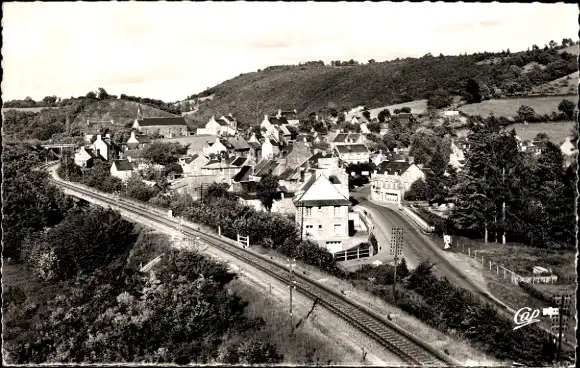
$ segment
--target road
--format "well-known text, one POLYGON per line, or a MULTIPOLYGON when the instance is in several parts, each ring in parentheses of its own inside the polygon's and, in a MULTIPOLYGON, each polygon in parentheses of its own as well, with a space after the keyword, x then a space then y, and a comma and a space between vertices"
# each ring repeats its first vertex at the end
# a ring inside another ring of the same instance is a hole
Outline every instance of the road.
MULTIPOLYGON (((491 295, 487 290, 485 283, 475 281, 467 275, 464 271, 448 260, 442 248, 442 240, 429 235, 424 234, 415 224, 397 210, 395 206, 391 208, 375 204, 365 199, 370 193, 370 186, 366 185, 353 192, 349 195, 359 201, 359 206, 366 208, 371 210, 373 220, 379 228, 384 229, 389 232, 392 227, 404 228, 404 241, 403 256, 408 260, 408 264, 412 267, 421 261, 427 259, 435 263, 434 274, 440 277, 446 277, 455 285, 465 289, 493 303, 503 310, 507 312, 503 303, 491 295)), ((514 316, 511 313, 507 315, 514 316)))

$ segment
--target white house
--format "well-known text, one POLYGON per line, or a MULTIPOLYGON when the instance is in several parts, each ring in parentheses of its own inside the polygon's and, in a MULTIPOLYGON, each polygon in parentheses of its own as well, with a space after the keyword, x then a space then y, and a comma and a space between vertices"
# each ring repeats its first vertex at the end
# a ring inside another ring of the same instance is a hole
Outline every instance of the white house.
POLYGON ((560 146, 560 148, 562 152, 565 156, 571 156, 576 153, 577 153, 578 150, 572 142, 571 139, 573 137, 567 136, 564 143, 560 146))
POLYGON ((79 152, 75 153, 75 155, 74 160, 76 165, 82 167, 91 167, 95 159, 99 159, 99 157, 91 148, 87 148, 83 146, 83 147, 80 148, 79 152))
POLYGON ((365 123, 360 124, 360 128, 362 133, 364 134, 368 134, 371 133, 370 128, 369 130, 368 125, 365 121, 365 123))
POLYGON ((416 164, 405 162, 382 162, 375 171, 371 181, 371 199, 381 202, 392 203, 400 203, 403 199, 405 193, 416 180, 421 179, 425 180, 425 174, 416 164))
POLYGON ((261 152, 262 158, 272 159, 273 157, 279 153, 279 148, 278 143, 274 140, 270 138, 266 138, 263 144, 262 143, 261 152))
POLYGON ((297 117, 297 113, 296 109, 287 109, 285 110, 279 109, 277 114, 276 117, 280 119, 280 118, 284 118, 287 120, 290 125, 295 126, 299 125, 299 120, 297 117))
POLYGON ((350 202, 335 186, 327 176, 322 173, 316 173, 306 182, 299 188, 294 198, 294 202, 296 209, 296 214, 295 219, 304 236, 316 242, 321 246, 334 253, 343 250, 344 244, 349 237, 349 232, 348 225, 349 221, 348 210, 350 202))
POLYGON ((128 160, 114 160, 110 170, 111 176, 116 177, 120 179, 125 183, 130 177, 135 170, 135 168, 132 162, 128 160))
POLYGON ((351 124, 359 124, 359 119, 355 116, 353 116, 351 120, 351 124))
POLYGON ((105 160, 108 161, 113 158, 113 153, 111 147, 110 136, 108 132, 103 140, 102 135, 97 135, 97 139, 95 141, 92 145, 92 148, 97 155, 101 157, 105 160))
POLYGON ((215 135, 217 136, 236 135, 237 131, 237 121, 231 115, 223 116, 218 119, 215 118, 215 116, 212 116, 204 128, 197 128, 197 135, 215 135))
POLYGON ((226 152, 228 151, 227 147, 223 144, 219 137, 212 143, 208 143, 208 144, 204 149, 204 154, 205 156, 209 156, 211 154, 219 154, 222 152, 226 152))

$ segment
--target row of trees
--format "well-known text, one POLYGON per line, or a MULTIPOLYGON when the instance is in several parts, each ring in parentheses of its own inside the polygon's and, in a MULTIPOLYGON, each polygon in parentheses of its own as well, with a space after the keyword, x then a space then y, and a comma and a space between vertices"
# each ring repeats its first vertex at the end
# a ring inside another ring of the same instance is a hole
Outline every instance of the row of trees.
POLYGON ((569 100, 565 99, 559 103, 558 108, 558 112, 554 111, 550 114, 537 114, 535 110, 531 107, 526 105, 521 105, 518 110, 514 120, 517 122, 541 122, 556 121, 571 120, 575 118, 575 114, 577 114, 577 107, 575 103, 569 100))

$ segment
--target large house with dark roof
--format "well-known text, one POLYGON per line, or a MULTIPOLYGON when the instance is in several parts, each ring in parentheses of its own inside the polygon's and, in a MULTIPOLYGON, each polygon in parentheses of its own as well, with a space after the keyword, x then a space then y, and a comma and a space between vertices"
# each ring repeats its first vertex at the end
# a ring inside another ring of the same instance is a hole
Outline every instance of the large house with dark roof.
POLYGON ((122 151, 135 150, 143 150, 147 145, 151 143, 150 139, 147 135, 141 134, 136 134, 136 130, 132 130, 129 138, 126 143, 121 143, 122 151))
POLYGON ((116 177, 120 179, 125 182, 129 179, 135 170, 135 165, 129 160, 114 160, 110 170, 111 176, 116 177))
POLYGON ((177 161, 182 168, 184 176, 188 176, 193 175, 193 176, 202 174, 202 169, 209 161, 209 159, 202 155, 198 154, 194 154, 194 155, 182 157, 177 161))
POLYGON ((132 127, 147 135, 155 135, 157 134, 165 138, 170 138, 189 135, 188 128, 184 118, 182 117, 170 117, 168 118, 148 118, 136 119, 132 127))
POLYGON ((416 180, 421 179, 425 180, 425 173, 416 164, 407 162, 398 162, 388 161, 380 164, 371 179, 371 199, 376 201, 396 204, 401 202, 404 198, 405 193, 416 180))
POLYGON ((299 120, 297 116, 297 112, 296 109, 279 109, 276 115, 277 118, 285 118, 288 124, 295 126, 299 125, 299 120))
POLYGON ((92 166, 95 160, 101 159, 101 157, 95 153, 93 149, 81 146, 79 152, 75 153, 74 161, 77 166, 89 168, 92 166))
POLYGON ((349 237, 349 216, 348 211, 350 203, 347 196, 346 198, 337 187, 328 177, 321 172, 311 176, 310 179, 299 188, 294 197, 294 204, 296 207, 296 212, 295 219, 304 237, 314 241, 331 252, 337 252, 343 250, 343 245, 349 237))
POLYGON ((334 148, 338 146, 343 145, 363 144, 367 142, 367 140, 364 134, 356 133, 338 133, 330 142, 330 148, 334 148))

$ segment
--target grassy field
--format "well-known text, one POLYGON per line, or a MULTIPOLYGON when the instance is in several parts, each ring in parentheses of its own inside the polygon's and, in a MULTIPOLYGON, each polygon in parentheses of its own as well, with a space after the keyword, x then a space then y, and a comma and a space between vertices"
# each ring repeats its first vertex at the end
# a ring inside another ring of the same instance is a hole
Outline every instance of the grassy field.
POLYGON ((557 51, 560 53, 566 52, 572 54, 576 55, 580 54, 580 46, 578 45, 574 45, 557 51))
MULTIPOLYGON (((417 100, 406 103, 392 105, 375 108, 369 110, 371 117, 377 117, 379 112, 385 109, 389 109, 392 114, 395 109, 400 109, 404 107, 410 107, 413 114, 421 114, 425 112, 427 108, 427 99, 424 100, 417 100)), ((348 121, 353 116, 362 116, 362 112, 350 114, 346 117, 348 121)))
POLYGON ((566 137, 570 135, 573 127, 573 122, 553 122, 549 123, 536 123, 525 125, 523 123, 513 124, 508 127, 510 129, 514 129, 518 135, 523 140, 530 140, 536 137, 538 133, 542 132, 547 134, 552 142, 558 144, 563 142, 566 137))
POLYGON ((536 97, 505 99, 493 99, 474 104, 469 104, 461 106, 459 110, 469 115, 479 115, 483 117, 487 117, 492 113, 496 116, 503 116, 508 117, 515 116, 520 106, 525 105, 532 107, 537 114, 549 114, 553 111, 557 111, 558 104, 564 99, 570 100, 578 104, 578 95, 570 95, 568 96, 558 96, 536 97))
POLYGON ((549 94, 564 94, 577 95, 578 87, 578 71, 552 81, 532 88, 532 93, 548 95, 549 94))
POLYGON ((2 110, 4 111, 17 110, 15 111, 27 112, 38 113, 44 109, 57 109, 60 107, 41 107, 21 108, 13 108, 7 107, 9 108, 3 107, 2 110))

